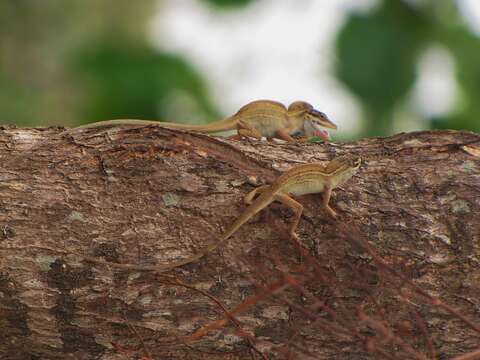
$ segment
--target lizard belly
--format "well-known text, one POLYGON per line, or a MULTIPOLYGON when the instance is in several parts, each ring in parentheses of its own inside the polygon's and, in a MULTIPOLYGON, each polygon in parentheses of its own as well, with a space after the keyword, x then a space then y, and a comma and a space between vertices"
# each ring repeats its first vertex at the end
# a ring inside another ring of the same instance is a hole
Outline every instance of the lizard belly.
POLYGON ((292 185, 285 188, 285 191, 293 195, 298 196, 306 194, 315 193, 319 193, 324 191, 325 186, 324 182, 320 181, 312 181, 306 180, 306 181, 293 184, 292 185))
POLYGON ((270 116, 262 116, 260 115, 256 117, 248 119, 246 122, 260 132, 264 137, 271 138, 275 137, 277 130, 285 128, 287 126, 284 123, 283 119, 274 119, 270 116))

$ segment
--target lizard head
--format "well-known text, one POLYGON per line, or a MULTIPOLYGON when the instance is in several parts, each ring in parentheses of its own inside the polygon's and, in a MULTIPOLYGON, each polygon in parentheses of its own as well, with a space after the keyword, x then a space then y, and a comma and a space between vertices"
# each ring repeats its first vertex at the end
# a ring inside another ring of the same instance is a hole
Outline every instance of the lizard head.
POLYGON ((311 136, 317 136, 327 141, 330 137, 328 131, 321 128, 324 127, 333 129, 337 129, 337 126, 330 120, 326 114, 322 112, 317 110, 310 104, 306 102, 302 101, 294 101, 288 108, 288 115, 291 117, 301 118, 303 120, 304 128, 306 135, 311 136))
POLYGON ((340 156, 335 158, 329 162, 325 169, 327 173, 331 174, 334 179, 336 185, 342 184, 351 178, 358 170, 361 164, 361 157, 352 155, 346 155, 344 156, 340 156))

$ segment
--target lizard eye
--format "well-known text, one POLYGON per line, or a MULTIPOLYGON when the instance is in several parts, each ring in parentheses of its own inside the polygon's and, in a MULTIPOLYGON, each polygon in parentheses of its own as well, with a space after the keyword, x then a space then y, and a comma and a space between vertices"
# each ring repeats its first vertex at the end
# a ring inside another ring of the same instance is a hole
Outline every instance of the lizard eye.
POLYGON ((311 110, 310 114, 314 116, 315 117, 325 118, 328 119, 327 115, 323 112, 313 109, 314 110, 311 110))

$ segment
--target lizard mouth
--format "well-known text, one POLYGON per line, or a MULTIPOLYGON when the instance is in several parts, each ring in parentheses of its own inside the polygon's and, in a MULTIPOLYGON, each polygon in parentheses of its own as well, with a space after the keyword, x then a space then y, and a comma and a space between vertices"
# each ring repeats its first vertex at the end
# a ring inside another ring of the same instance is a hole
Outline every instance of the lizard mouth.
POLYGON ((325 140, 329 140, 330 139, 330 135, 328 131, 323 129, 319 130, 317 130, 313 132, 313 135, 321 138, 325 140))
POLYGON ((305 134, 309 137, 319 137, 324 140, 328 140, 330 139, 330 135, 328 131, 322 128, 316 123, 312 121, 308 121, 304 123, 304 128, 305 134))

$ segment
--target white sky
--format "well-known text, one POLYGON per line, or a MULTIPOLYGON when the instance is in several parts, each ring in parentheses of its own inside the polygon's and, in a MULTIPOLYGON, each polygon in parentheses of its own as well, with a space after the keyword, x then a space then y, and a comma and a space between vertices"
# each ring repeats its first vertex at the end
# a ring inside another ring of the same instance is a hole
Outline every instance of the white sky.
MULTIPOLYGON (((152 22, 151 31, 153 42, 161 49, 181 54, 188 58, 209 79, 216 102, 226 114, 232 113, 245 103, 257 99, 274 99, 287 104, 295 100, 306 100, 328 115, 346 135, 351 135, 360 125, 360 110, 355 100, 335 79, 332 71, 335 60, 332 46, 336 32, 351 11, 367 11, 376 4, 377 0, 264 0, 255 2, 241 10, 218 12, 210 9, 206 3, 198 0, 160 0, 158 14, 152 22)), ((414 106, 427 115, 444 113, 452 106, 456 95, 453 64, 447 52, 441 49, 434 48, 426 53, 419 66, 420 79, 412 94, 414 106), (434 92, 435 96, 425 96, 434 92)), ((458 0, 469 24, 480 33, 480 0, 458 0)))

